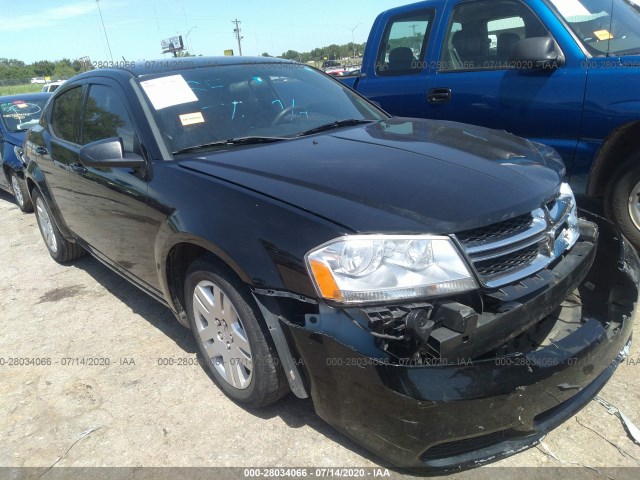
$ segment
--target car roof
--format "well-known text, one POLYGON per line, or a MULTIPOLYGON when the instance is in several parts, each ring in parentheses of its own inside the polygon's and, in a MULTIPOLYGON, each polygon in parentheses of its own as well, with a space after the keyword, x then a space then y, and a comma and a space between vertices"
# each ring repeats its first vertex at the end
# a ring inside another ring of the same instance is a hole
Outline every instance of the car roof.
POLYGON ((5 96, 0 96, 0 102, 9 102, 21 100, 25 101, 32 100, 36 100, 49 98, 52 94, 48 92, 37 92, 35 93, 16 94, 5 96))
POLYGON ((154 60, 142 60, 129 62, 130 66, 123 62, 123 67, 119 68, 98 69, 83 73, 73 78, 73 80, 94 76, 98 73, 108 76, 120 76, 124 73, 134 77, 141 77, 183 70, 209 67, 235 65, 247 65, 280 63, 284 64, 297 62, 271 57, 253 57, 221 56, 219 57, 191 57, 165 58, 154 60))

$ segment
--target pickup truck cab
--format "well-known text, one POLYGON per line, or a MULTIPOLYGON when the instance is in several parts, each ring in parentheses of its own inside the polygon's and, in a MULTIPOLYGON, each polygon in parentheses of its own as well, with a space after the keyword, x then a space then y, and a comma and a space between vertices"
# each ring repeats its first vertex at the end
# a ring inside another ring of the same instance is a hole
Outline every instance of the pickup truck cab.
POLYGON ((460 121, 506 131, 549 145, 559 152, 567 167, 567 177, 575 193, 603 199, 607 217, 613 219, 637 248, 640 244, 640 0, 429 0, 385 11, 378 16, 371 30, 364 55, 361 75, 340 79, 393 115, 460 121))

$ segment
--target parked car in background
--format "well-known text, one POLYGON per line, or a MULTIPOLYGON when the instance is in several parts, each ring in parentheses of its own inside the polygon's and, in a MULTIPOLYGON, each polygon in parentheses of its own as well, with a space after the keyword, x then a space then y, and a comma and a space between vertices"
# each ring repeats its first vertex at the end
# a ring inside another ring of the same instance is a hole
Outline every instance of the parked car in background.
POLYGON ((342 67, 342 66, 340 62, 336 60, 324 60, 322 64, 321 68, 326 71, 326 69, 337 68, 342 67))
POLYGON ((205 367, 222 390, 235 401, 251 407, 268 406, 290 390, 301 399, 311 396, 316 412, 330 424, 389 462, 405 468, 449 471, 488 462, 526 449, 589 402, 627 354, 636 310, 640 265, 636 252, 610 222, 578 209, 571 188, 563 182, 564 166, 554 149, 503 132, 452 122, 391 117, 341 83, 309 66, 263 57, 195 58, 143 63, 129 69, 102 69, 75 76, 55 92, 38 124, 29 130, 25 143, 28 185, 46 248, 57 262, 68 262, 88 252, 173 311, 178 321, 191 329, 205 367))
POLYGON ((53 93, 57 88, 63 84, 64 84, 65 80, 61 80, 61 81, 52 82, 48 83, 42 87, 42 92, 48 92, 53 93))
POLYGON ((50 98, 50 93, 35 93, 33 94, 24 94, 0 97, 0 188, 13 194, 20 209, 25 212, 33 211, 31 200, 24 182, 24 164, 21 157, 22 145, 26 130, 32 126, 37 124, 46 102, 50 98))
POLYGON ((370 32, 363 58, 362 75, 355 77, 342 77, 343 81, 394 115, 458 121, 504 130, 553 147, 561 154, 567 168, 567 179, 577 194, 602 199, 607 216, 615 222, 636 247, 640 249, 640 0, 429 0, 388 10, 379 15, 370 32))
POLYGON ((43 77, 32 77, 30 83, 33 84, 44 84, 46 83, 46 79, 43 77))

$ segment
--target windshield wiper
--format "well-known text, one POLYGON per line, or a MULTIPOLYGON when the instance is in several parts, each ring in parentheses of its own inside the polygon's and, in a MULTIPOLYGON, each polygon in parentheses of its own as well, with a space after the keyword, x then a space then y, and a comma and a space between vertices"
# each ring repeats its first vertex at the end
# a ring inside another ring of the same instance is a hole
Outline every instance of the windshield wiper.
POLYGON ((256 144, 267 143, 272 143, 285 140, 290 140, 290 138, 276 137, 269 137, 252 136, 248 137, 244 137, 234 138, 208 143, 185 148, 172 152, 173 155, 176 155, 200 150, 204 150, 221 146, 232 146, 256 144))
POLYGON ((365 124, 374 122, 374 120, 354 119, 345 119, 325 124, 303 132, 297 135, 299 137, 327 131, 346 126, 365 124))

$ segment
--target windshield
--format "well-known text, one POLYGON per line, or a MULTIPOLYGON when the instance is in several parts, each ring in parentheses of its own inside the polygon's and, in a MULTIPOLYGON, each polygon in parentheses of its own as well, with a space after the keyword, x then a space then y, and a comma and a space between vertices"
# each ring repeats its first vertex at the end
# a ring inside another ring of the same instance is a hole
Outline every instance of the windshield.
POLYGON ((19 99, 0 103, 0 113, 2 120, 8 131, 13 132, 25 131, 38 123, 40 117, 45 104, 47 100, 47 98, 32 100, 25 100, 19 99))
POLYGON ((140 78, 139 82, 151 105, 153 114, 170 151, 178 152, 229 140, 253 138, 284 139, 292 138, 329 124, 334 124, 336 128, 364 121, 375 121, 387 118, 383 113, 339 83, 312 68, 292 63, 255 63, 253 64, 218 66, 188 69, 140 78))
POLYGON ((551 0, 557 9, 591 54, 597 56, 608 55, 612 56, 636 54, 640 53, 640 0, 551 0))

